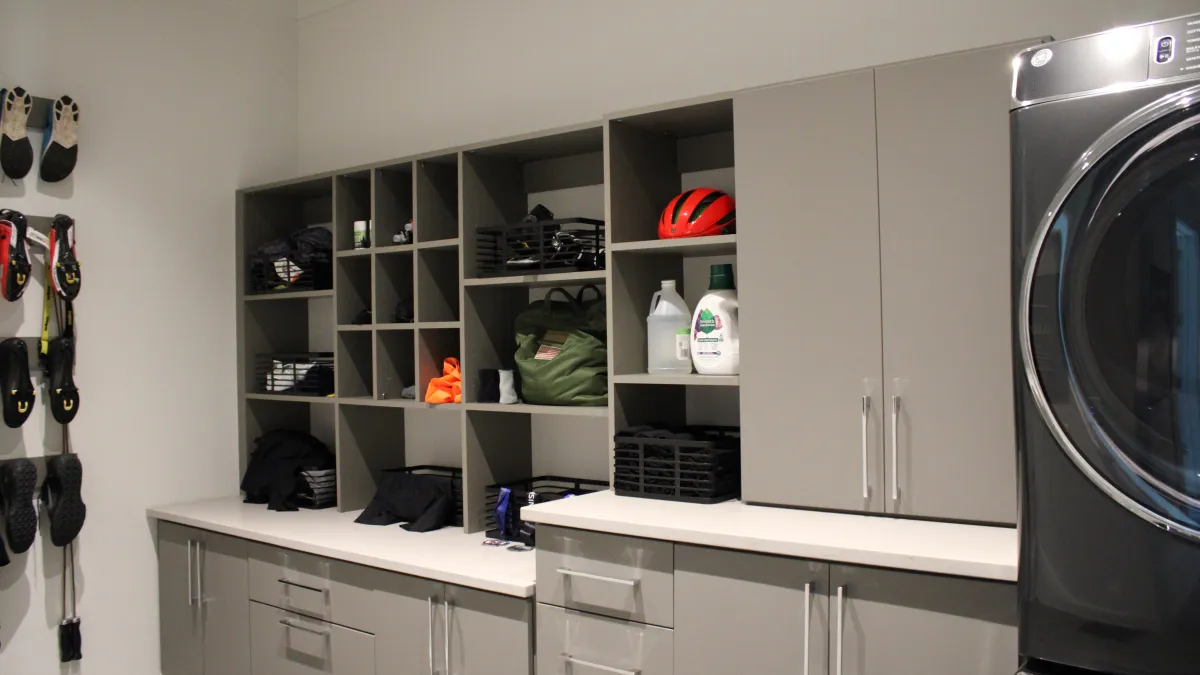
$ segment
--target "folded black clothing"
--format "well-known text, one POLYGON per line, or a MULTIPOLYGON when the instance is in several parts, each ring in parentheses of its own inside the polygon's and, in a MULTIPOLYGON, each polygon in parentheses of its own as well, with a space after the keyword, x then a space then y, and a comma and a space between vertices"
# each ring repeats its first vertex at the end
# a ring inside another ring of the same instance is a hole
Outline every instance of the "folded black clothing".
POLYGON ((375 496, 355 522, 370 525, 390 525, 398 523, 407 523, 402 529, 414 532, 426 532, 442 528, 454 519, 455 501, 452 479, 448 477, 392 471, 385 471, 375 496))
POLYGON ((306 470, 326 470, 335 468, 335 460, 332 454, 322 442, 306 433, 292 430, 277 430, 267 432, 257 440, 241 485, 247 503, 268 504, 268 509, 276 511, 297 511, 296 495, 308 485, 300 474, 306 470))

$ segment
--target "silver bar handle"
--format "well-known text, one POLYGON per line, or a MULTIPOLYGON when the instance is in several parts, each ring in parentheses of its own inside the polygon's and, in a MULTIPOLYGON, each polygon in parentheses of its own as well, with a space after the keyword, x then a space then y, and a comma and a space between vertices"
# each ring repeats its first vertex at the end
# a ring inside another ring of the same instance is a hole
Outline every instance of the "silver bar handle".
POLYGON ((640 580, 635 580, 617 578, 598 575, 576 571, 564 568, 558 568, 557 573, 568 578, 578 577, 635 588, 639 585, 640 580))
POLYGON ((199 540, 196 544, 196 568, 197 590, 197 603, 201 605, 205 603, 203 582, 204 580, 203 566, 204 550, 204 542, 199 540))
POLYGON ((428 619, 429 627, 428 650, 429 667, 430 675, 436 675, 435 664, 434 631, 434 596, 428 597, 428 619))
POLYGON ((451 637, 452 633, 451 626, 451 602, 447 599, 443 603, 444 611, 444 645, 445 671, 447 675, 452 675, 451 660, 451 637))
POLYGON ((329 637, 329 631, 307 627, 301 624, 294 623, 289 619, 281 619, 279 623, 289 629, 294 629, 314 635, 325 637, 329 637))
POLYGON ((189 607, 194 606, 193 577, 193 541, 189 539, 186 543, 187 545, 187 581, 188 603, 189 607))
POLYGON ((804 658, 803 675, 809 675, 810 647, 811 636, 810 631, 811 601, 811 583, 805 583, 804 589, 805 593, 804 610, 805 614, 804 619, 804 638, 805 642, 804 651, 804 658))
POLYGON ((617 675, 640 675, 641 670, 634 670, 622 669, 604 665, 579 659, 564 653, 561 656, 568 665, 575 666, 580 666, 617 675))
POLYGON ((865 395, 862 398, 861 441, 862 477, 862 491, 864 500, 869 500, 868 463, 868 425, 870 405, 870 397, 865 395))
POLYGON ((836 668, 835 675, 842 675, 843 671, 843 641, 844 619, 844 606, 845 596, 844 594, 845 586, 839 586, 837 592, 838 609, 837 614, 836 663, 836 668))
POLYGON ((892 421, 891 429, 892 453, 891 459, 892 487, 892 501, 896 502, 899 498, 898 471, 898 456, 899 452, 898 439, 898 425, 901 402, 900 396, 896 395, 891 397, 892 407, 891 415, 892 421))
POLYGON ((326 593, 326 589, 319 588, 306 585, 291 581, 287 579, 282 578, 277 581, 284 585, 322 594, 326 593))

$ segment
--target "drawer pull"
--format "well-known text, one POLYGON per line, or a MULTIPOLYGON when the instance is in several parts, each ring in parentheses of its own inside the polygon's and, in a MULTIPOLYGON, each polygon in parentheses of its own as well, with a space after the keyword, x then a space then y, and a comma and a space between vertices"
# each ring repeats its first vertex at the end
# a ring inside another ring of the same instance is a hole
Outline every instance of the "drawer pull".
POLYGON ((187 571, 188 593, 188 603, 189 607, 194 606, 193 575, 193 540, 187 540, 187 571))
POLYGON ((810 623, 811 611, 811 597, 812 583, 805 583, 804 587, 805 595, 804 610, 805 614, 804 621, 804 638, 805 642, 804 651, 804 658, 803 675, 809 675, 809 668, 810 656, 809 652, 811 641, 811 627, 810 623))
POLYGON ((292 629, 323 637, 329 637, 329 630, 324 630, 311 628, 303 625, 294 623, 288 619, 281 619, 279 623, 287 628, 292 629))
POLYGON ((845 586, 839 586, 837 590, 836 656, 836 666, 835 675, 842 675, 843 671, 843 643, 844 623, 845 601, 845 586))
POLYGON ((279 579, 278 582, 284 585, 322 594, 326 593, 326 589, 318 588, 302 584, 285 579, 279 579))
POLYGON ((453 672, 451 666, 451 638, 452 632, 450 615, 452 606, 449 600, 444 600, 443 608, 444 610, 444 644, 445 672, 449 675, 453 672))
MULTIPOLYGON (((564 568, 557 568, 558 574, 568 578, 578 577, 635 588, 639 585, 640 580, 634 580, 617 578, 598 575, 576 571, 564 568)), ((632 671, 616 671, 619 672, 634 672, 632 671)))
POLYGON ((430 675, 436 675, 435 664, 434 633, 434 596, 428 597, 428 620, 429 626, 428 653, 429 667, 430 675))
POLYGON ((622 669, 595 663, 579 659, 565 653, 560 655, 569 666, 579 666, 618 675, 640 675, 641 670, 634 670, 622 669))

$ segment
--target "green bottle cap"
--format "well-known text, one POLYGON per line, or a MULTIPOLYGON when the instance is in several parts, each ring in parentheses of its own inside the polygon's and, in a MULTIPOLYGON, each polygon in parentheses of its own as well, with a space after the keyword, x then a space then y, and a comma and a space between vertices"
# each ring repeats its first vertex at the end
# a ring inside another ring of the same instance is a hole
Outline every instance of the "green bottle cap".
POLYGON ((710 282, 709 291, 726 290, 735 290, 734 272, 732 264, 715 264, 710 266, 710 282))

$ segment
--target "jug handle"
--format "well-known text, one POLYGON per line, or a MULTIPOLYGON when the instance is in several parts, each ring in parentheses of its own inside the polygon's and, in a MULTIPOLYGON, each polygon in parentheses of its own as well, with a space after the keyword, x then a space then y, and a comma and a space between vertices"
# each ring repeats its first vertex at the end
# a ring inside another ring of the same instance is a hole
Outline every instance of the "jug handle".
POLYGON ((652 314, 656 307, 662 295, 662 290, 655 292, 652 296, 650 308, 648 315, 652 314))

